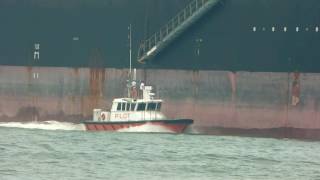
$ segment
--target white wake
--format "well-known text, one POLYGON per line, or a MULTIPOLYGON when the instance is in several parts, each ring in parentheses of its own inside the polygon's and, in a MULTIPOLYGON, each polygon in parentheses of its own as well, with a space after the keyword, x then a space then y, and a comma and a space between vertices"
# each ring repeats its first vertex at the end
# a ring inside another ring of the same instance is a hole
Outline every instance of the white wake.
POLYGON ((12 122, 0 123, 0 127, 18 128, 33 129, 52 130, 68 130, 72 131, 76 130, 80 131, 85 129, 84 125, 80 124, 76 124, 67 122, 49 121, 44 121, 42 122, 12 122))
POLYGON ((138 126, 134 127, 132 127, 120 129, 119 128, 118 132, 141 132, 145 133, 149 132, 154 133, 173 133, 175 132, 171 131, 168 129, 162 126, 150 124, 145 124, 143 125, 138 126))

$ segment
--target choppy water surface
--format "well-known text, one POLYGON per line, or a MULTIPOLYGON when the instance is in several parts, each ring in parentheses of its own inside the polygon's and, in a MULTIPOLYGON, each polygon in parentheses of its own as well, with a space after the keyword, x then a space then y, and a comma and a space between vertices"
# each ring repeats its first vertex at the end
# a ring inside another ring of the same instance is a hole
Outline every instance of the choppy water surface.
POLYGON ((83 127, 79 125, 51 121, 44 123, 30 123, 26 124, 16 123, 0 123, 0 179, 33 179, 152 179, 320 179, 320 142, 308 142, 293 140, 286 140, 255 138, 185 135, 153 134, 121 133, 95 133, 83 131, 83 127))

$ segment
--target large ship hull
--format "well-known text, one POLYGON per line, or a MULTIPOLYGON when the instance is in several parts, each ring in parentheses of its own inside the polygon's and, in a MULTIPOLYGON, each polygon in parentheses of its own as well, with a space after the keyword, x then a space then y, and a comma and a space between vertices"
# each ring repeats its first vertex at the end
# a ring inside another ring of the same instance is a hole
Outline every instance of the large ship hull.
MULTIPOLYGON (((148 84, 156 84, 156 91, 165 103, 163 111, 170 118, 174 119, 183 117, 195 120, 193 127, 195 133, 213 134, 217 133, 217 129, 229 129, 242 134, 238 129, 247 130, 247 134, 260 130, 262 135, 272 136, 272 129, 291 129, 302 129, 306 131, 320 131, 319 109, 320 75, 316 73, 303 73, 299 74, 293 73, 249 72, 207 71, 167 70, 137 70, 138 77, 146 77, 148 84), (299 82, 299 89, 295 84, 299 82)), ((89 119, 92 115, 92 108, 110 109, 112 99, 126 95, 125 86, 128 69, 92 69, 82 68, 78 69, 68 68, 35 68, 0 66, 1 99, 0 103, 1 111, 1 120, 14 121, 49 120, 74 121, 78 122, 82 119, 89 119), (39 76, 34 78, 34 72, 39 72, 39 76)), ((283 132, 283 137, 290 137, 290 133, 283 132)), ((311 136, 300 133, 302 138, 311 136)), ((318 134, 312 133, 315 138, 319 138, 318 134)), ((259 133, 251 133, 253 136, 259 133)))
MULTIPOLYGON (((157 92, 166 103, 164 113, 173 119, 184 117, 196 120, 193 126, 194 132, 208 134, 237 134, 320 139, 320 106, 320 50, 320 14, 320 0, 222 0, 213 9, 187 30, 154 58, 143 65, 134 62, 133 66, 138 68, 138 76, 149 84, 157 85, 157 92)), ((133 57, 137 57, 137 51, 140 41, 157 31, 189 2, 188 0, 154 0, 60 1, 54 0, 32 1, 11 1, 1 0, 0 5, 0 65, 0 120, 5 121, 21 121, 44 120, 78 121, 92 117, 92 108, 110 108, 112 99, 126 95, 124 91, 128 72, 128 26, 132 24, 133 46, 133 57)))

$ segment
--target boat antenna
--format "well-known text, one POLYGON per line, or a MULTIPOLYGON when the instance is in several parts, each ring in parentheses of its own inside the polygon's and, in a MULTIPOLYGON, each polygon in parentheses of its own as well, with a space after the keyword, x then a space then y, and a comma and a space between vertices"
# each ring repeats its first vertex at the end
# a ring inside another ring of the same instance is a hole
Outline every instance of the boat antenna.
POLYGON ((129 73, 131 79, 132 77, 132 34, 131 30, 132 28, 131 23, 129 27, 128 26, 129 32, 129 56, 130 64, 130 68, 129 73))
POLYGON ((128 34, 129 44, 129 71, 127 83, 128 95, 129 98, 131 98, 131 89, 133 85, 133 81, 135 81, 135 73, 132 77, 132 28, 131 23, 128 27, 128 32, 129 30, 128 34))

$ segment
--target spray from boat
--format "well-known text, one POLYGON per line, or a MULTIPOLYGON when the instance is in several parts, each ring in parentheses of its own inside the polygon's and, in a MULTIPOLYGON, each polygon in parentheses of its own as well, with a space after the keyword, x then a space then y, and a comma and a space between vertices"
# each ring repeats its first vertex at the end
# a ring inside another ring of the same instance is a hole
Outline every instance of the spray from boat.
POLYGON ((85 130, 85 128, 82 124, 78 124, 66 122, 61 122, 52 120, 50 121, 45 121, 41 122, 37 121, 31 122, 12 122, 0 123, 0 127, 14 128, 33 129, 50 130, 54 131, 55 130, 76 131, 81 131, 85 130))

